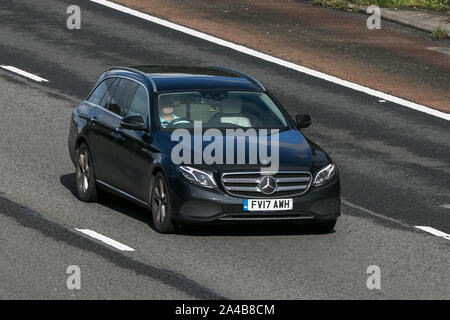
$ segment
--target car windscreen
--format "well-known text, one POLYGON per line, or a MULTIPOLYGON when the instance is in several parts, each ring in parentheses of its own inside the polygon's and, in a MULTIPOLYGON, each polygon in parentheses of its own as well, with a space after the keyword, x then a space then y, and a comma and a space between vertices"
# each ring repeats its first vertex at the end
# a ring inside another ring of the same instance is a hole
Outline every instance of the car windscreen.
POLYGON ((161 93, 158 97, 158 118, 162 127, 167 129, 186 128, 194 128, 194 121, 201 121, 202 128, 236 128, 277 129, 282 130, 288 128, 288 122, 281 111, 267 94, 260 92, 226 91, 207 90, 203 91, 161 93))

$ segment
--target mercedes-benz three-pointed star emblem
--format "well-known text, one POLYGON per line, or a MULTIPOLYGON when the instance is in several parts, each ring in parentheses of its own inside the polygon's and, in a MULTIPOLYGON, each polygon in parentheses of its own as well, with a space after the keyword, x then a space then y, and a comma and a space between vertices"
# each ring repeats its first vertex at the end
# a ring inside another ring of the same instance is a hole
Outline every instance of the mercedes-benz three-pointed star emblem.
POLYGON ((273 194, 276 191, 277 187, 277 181, 271 176, 265 176, 260 179, 260 181, 258 187, 261 192, 267 195, 273 194))

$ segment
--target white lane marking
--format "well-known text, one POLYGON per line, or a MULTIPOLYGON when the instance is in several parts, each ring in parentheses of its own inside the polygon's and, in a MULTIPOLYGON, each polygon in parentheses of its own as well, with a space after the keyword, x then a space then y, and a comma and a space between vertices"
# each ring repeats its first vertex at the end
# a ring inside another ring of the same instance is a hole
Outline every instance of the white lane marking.
POLYGON ((136 251, 132 248, 127 246, 126 245, 107 237, 96 232, 92 230, 86 229, 80 229, 74 228, 78 231, 89 236, 109 245, 118 249, 122 251, 136 251))
POLYGON ((436 236, 444 238, 448 240, 450 240, 450 235, 438 230, 431 227, 425 226, 416 226, 414 227, 424 231, 432 234, 436 236))
MULTIPOLYGON (((412 226, 402 222, 399 220, 388 217, 365 208, 357 205, 343 198, 341 198, 341 202, 345 205, 362 211, 376 217, 396 223, 408 228, 412 228, 412 226)), ((440 237, 450 240, 450 235, 438 230, 431 227, 425 226, 414 226, 414 228, 416 228, 434 235, 440 237)))
POLYGON ((341 203, 352 208, 357 209, 369 214, 370 215, 395 223, 399 224, 407 228, 411 228, 413 227, 396 219, 392 218, 386 216, 365 208, 355 204, 343 198, 341 198, 341 203))
POLYGON ((9 71, 16 73, 20 75, 28 78, 38 82, 49 82, 48 80, 35 75, 22 70, 11 66, 0 65, 0 67, 9 71))
POLYGON ((358 91, 365 93, 369 95, 401 105, 417 111, 423 112, 445 120, 450 121, 450 114, 446 113, 397 97, 345 80, 281 59, 219 38, 173 23, 127 7, 122 5, 117 4, 107 0, 90 0, 90 1, 134 16, 192 36, 250 55, 297 71, 303 73, 358 91))
POLYGON ((439 207, 446 209, 450 209, 450 204, 444 204, 439 207))

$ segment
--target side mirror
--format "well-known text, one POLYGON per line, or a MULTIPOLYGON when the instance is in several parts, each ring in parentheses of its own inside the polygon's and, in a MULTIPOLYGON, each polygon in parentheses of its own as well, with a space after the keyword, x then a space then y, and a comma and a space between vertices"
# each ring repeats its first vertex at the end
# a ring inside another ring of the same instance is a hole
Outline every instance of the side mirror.
POLYGON ((145 131, 146 129, 145 123, 143 118, 139 115, 135 115, 131 116, 128 116, 122 119, 120 126, 125 129, 133 130, 138 131, 145 131))
POLYGON ((309 115, 305 114, 298 114, 295 116, 296 120, 297 128, 301 129, 302 128, 306 128, 310 126, 311 124, 311 118, 309 115))

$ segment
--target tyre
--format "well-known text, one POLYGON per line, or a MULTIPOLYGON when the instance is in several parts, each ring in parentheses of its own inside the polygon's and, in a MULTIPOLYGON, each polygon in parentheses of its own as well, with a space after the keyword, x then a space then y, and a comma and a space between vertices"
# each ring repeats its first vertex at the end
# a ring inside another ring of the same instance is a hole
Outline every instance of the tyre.
POLYGON ((323 222, 312 223, 307 226, 309 231, 316 233, 330 233, 333 231, 337 221, 337 219, 332 220, 323 222))
POLYGON ((167 234, 175 232, 175 226, 172 217, 171 204, 169 190, 168 185, 164 176, 160 171, 152 180, 151 185, 150 191, 151 205, 151 210, 155 229, 157 232, 167 234))
POLYGON ((76 158, 77 159, 76 166, 76 184, 77 192, 79 199, 85 202, 95 202, 97 199, 97 189, 95 179, 94 170, 92 164, 92 159, 87 144, 83 143, 77 151, 76 158))

